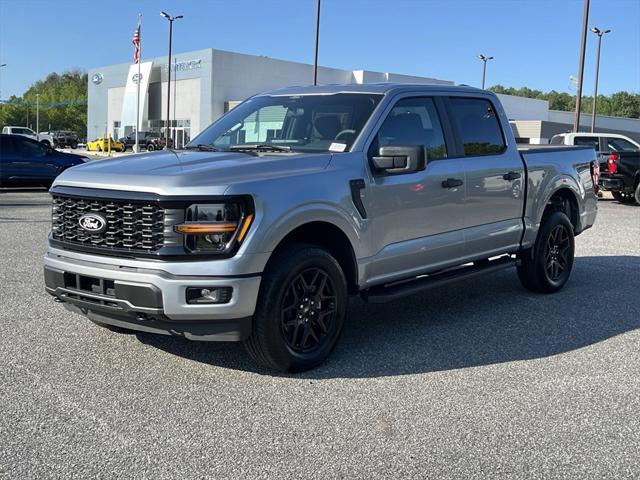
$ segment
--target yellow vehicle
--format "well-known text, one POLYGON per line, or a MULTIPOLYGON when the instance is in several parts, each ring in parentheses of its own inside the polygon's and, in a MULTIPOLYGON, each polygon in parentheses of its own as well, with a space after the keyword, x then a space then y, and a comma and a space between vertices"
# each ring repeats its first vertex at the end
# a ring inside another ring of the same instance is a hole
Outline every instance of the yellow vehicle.
POLYGON ((124 143, 109 137, 110 138, 101 137, 95 140, 87 142, 87 151, 109 151, 109 142, 111 151, 124 152, 126 148, 124 143))

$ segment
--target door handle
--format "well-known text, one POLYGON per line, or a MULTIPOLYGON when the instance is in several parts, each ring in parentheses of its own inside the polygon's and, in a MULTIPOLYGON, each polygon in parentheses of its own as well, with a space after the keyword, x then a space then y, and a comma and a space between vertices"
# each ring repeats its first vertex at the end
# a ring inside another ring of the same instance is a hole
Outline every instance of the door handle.
POLYGON ((503 175, 503 179, 508 181, 512 181, 521 177, 521 174, 517 172, 511 171, 503 175))
POLYGON ((458 187, 463 185, 463 181, 459 179, 453 178, 449 178, 443 181, 442 182, 442 187, 447 189, 452 188, 458 187))

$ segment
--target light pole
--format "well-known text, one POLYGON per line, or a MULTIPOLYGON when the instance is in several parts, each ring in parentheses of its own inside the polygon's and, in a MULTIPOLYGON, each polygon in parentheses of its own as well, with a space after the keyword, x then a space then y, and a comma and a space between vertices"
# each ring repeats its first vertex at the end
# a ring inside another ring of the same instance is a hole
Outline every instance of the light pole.
POLYGON ((40 94, 38 93, 36 93, 36 134, 38 141, 39 139, 39 98, 40 94))
MULTIPOLYGON (((1 74, 0 77, 0 100, 2 100, 1 91, 1 74)), ((0 68, 6 67, 7 65, 6 63, 2 63, 1 65, 0 63, 0 68)))
POLYGON ((165 149, 169 149, 169 139, 170 111, 171 82, 171 66, 172 44, 172 32, 173 22, 184 17, 180 15, 174 17, 161 10, 160 15, 166 18, 169 22, 169 43, 168 60, 167 67, 168 71, 167 92, 167 119, 165 141, 165 149))
POLYGON ((583 22, 581 36, 581 45, 579 61, 578 80, 576 100, 576 106, 574 118, 573 132, 579 132, 580 115, 582 96, 583 79, 586 48, 586 41, 588 24, 589 8, 590 0, 584 0, 583 9, 583 22))
POLYGON ((592 27, 590 30, 598 36, 598 43, 597 52, 596 69, 595 78, 594 95, 593 99, 591 129, 591 133, 593 133, 595 129, 596 113, 596 109, 598 89, 599 68, 601 47, 602 39, 603 35, 610 32, 610 29, 605 30, 601 30, 596 27, 592 27))
POLYGON ((318 61, 319 36, 320 18, 321 0, 317 0, 317 8, 316 23, 315 38, 314 61, 314 85, 317 85, 318 61))
POLYGON ((484 54, 480 54, 479 53, 478 58, 483 61, 483 65, 482 84, 482 89, 485 89, 486 67, 488 61, 494 59, 494 57, 490 56, 485 56, 484 54))

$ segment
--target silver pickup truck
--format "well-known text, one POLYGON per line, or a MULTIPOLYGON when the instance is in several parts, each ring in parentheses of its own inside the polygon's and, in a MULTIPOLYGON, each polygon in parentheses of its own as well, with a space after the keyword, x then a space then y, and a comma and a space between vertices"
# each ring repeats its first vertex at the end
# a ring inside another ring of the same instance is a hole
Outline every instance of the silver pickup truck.
POLYGON ((260 364, 287 372, 314 368, 330 354, 341 334, 349 295, 359 295, 368 302, 384 302, 459 280, 514 266, 523 285, 530 290, 547 294, 561 289, 569 278, 574 258, 574 237, 593 225, 596 215, 598 166, 593 148, 569 147, 518 150, 501 104, 493 93, 467 87, 396 84, 373 84, 286 88, 257 95, 242 103, 199 134, 181 151, 168 150, 88 163, 65 171, 51 188, 53 211, 49 246, 44 258, 46 290, 67 307, 104 327, 165 334, 206 341, 242 341, 251 357, 260 364))

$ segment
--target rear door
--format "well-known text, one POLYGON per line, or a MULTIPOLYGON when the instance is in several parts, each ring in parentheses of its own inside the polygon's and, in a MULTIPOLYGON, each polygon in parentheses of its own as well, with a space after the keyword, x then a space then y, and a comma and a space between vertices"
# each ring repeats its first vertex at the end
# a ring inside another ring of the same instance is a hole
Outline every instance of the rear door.
POLYGON ((468 96, 448 98, 449 109, 465 176, 465 212, 464 217, 465 255, 467 259, 488 257, 505 252, 518 250, 523 229, 522 220, 524 201, 524 192, 525 170, 523 161, 515 145, 507 145, 507 137, 502 129, 500 112, 489 98, 468 96))

